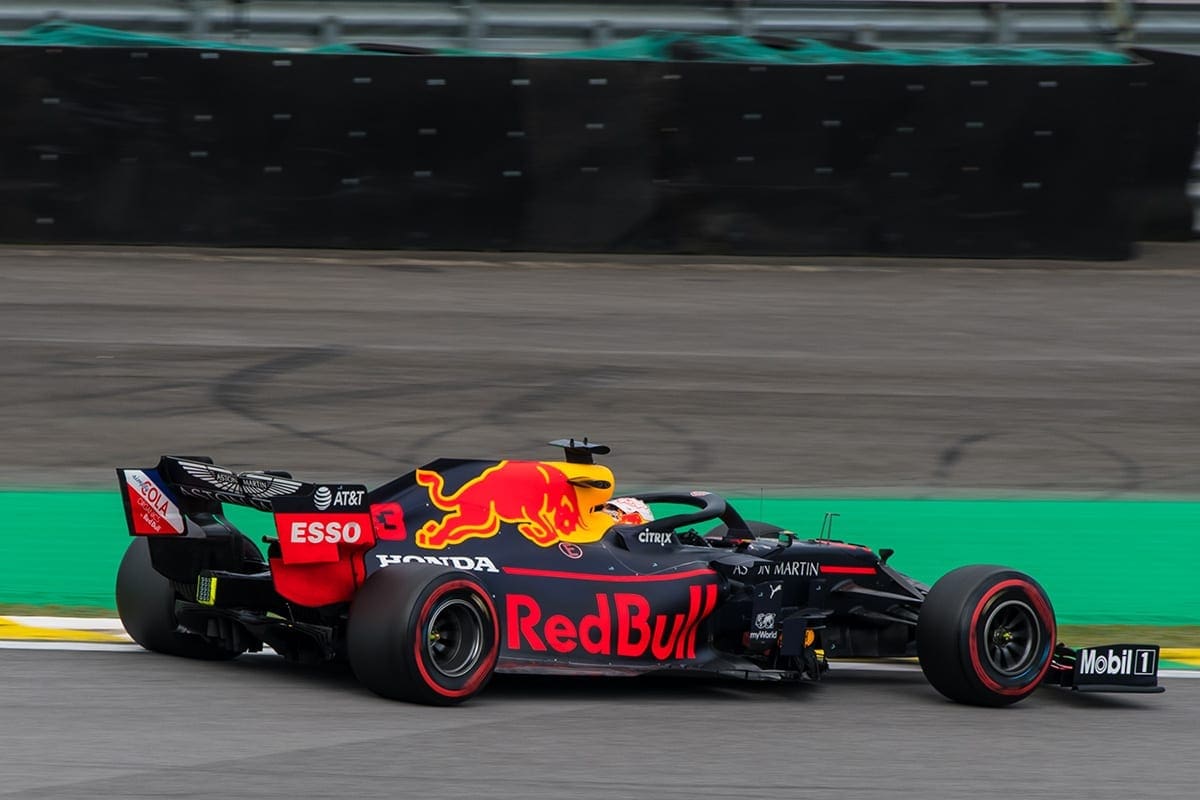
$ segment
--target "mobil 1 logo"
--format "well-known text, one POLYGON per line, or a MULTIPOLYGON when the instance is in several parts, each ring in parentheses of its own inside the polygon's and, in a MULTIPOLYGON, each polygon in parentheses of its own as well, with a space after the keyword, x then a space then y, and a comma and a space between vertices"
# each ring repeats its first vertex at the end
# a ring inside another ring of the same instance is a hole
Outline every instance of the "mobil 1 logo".
POLYGON ((1102 686, 1154 687, 1157 683, 1159 648, 1154 645, 1116 644, 1084 648, 1077 650, 1074 677, 1074 686, 1083 691, 1092 686, 1102 686))

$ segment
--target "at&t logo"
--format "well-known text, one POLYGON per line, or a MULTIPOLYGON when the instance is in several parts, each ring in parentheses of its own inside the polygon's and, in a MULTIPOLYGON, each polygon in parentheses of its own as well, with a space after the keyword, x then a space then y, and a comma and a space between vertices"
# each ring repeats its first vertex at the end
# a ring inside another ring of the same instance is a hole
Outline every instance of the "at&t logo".
POLYGON ((313 500, 315 508, 321 511, 327 510, 330 506, 332 502, 332 492, 328 487, 322 486, 315 491, 313 496, 313 500))

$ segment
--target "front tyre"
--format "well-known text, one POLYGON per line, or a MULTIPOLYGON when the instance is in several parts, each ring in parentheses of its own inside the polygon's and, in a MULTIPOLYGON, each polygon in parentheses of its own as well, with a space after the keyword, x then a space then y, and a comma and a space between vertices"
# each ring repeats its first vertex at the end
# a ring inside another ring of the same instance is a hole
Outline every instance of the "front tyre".
POLYGON ((948 698, 966 704, 986 706, 1007 706, 1028 696, 1037 688, 1050 666, 1056 638, 1056 623, 1050 600, 1040 585, 1029 576, 1009 568, 987 565, 973 565, 955 569, 938 580, 930 590, 921 609, 917 627, 917 648, 921 668, 932 686, 948 698))
POLYGON ((385 697, 435 705, 451 705, 463 702, 481 691, 492 675, 499 655, 499 629, 495 607, 489 594, 473 575, 430 564, 402 564, 384 568, 371 575, 357 594, 350 609, 347 637, 348 660, 355 674, 366 687, 385 697))
POLYGON ((237 656, 240 652, 220 647, 196 635, 180 631, 175 614, 176 591, 170 580, 155 570, 152 564, 148 540, 138 536, 129 546, 119 566, 116 583, 116 602, 121 622, 133 640, 147 650, 171 655, 206 660, 227 660, 237 656))

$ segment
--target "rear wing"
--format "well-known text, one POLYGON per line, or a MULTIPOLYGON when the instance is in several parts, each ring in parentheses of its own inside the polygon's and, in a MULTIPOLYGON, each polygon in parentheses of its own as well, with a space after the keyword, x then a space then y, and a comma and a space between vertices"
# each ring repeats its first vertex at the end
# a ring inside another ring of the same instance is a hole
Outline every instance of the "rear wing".
POLYGON ((285 472, 255 471, 237 473, 206 458, 163 456, 155 467, 141 469, 117 468, 129 532, 135 536, 181 536, 191 538, 225 536, 234 529, 221 518, 225 502, 272 513, 284 562, 289 563, 325 563, 343 560, 347 552, 373 546, 375 539, 365 485, 317 484, 298 481, 285 472))
MULTIPOLYGON (((218 581, 237 581, 244 570, 228 565, 214 571, 214 553, 223 552, 231 539, 246 538, 223 517, 223 504, 229 503, 272 513, 277 536, 263 539, 269 544, 267 558, 275 591, 287 600, 311 607, 348 601, 366 576, 361 555, 377 542, 365 485, 307 483, 277 471, 238 472, 216 465, 209 458, 163 456, 154 468, 117 468, 129 532, 135 536, 153 537, 158 540, 151 548, 152 558, 169 552, 175 555, 155 562, 156 568, 183 584, 197 581, 197 597, 212 605, 218 581), (169 543, 177 537, 188 544, 178 548, 169 543)), ((395 509, 385 505, 380 512, 385 529, 395 509)))
POLYGON ((316 485, 296 480, 285 472, 238 472, 215 465, 209 458, 162 456, 156 467, 140 469, 117 468, 130 533, 134 535, 178 535, 187 533, 189 517, 221 514, 223 502, 270 512, 272 501, 278 498, 312 496, 317 490, 316 485))

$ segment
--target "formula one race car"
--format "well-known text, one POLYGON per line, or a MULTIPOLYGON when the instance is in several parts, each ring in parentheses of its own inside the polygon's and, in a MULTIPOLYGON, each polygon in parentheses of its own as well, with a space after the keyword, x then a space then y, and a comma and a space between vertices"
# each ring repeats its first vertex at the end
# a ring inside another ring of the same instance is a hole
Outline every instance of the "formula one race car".
POLYGON ((679 671, 764 680, 819 680, 831 659, 916 656, 931 685, 952 700, 991 707, 1015 703, 1044 683, 1084 691, 1156 692, 1159 648, 1146 645, 1115 645, 1074 650, 1057 643, 1054 613, 1046 593, 1032 577, 998 566, 962 566, 929 587, 887 566, 891 553, 823 537, 802 540, 777 527, 745 520, 720 496, 705 491, 659 492, 614 499, 612 472, 593 460, 610 449, 583 439, 553 442, 565 449, 565 462, 440 459, 371 491, 360 485, 304 483, 278 471, 233 473, 205 458, 163 457, 155 468, 117 470, 133 541, 118 570, 116 596, 121 621, 135 641, 149 650, 201 659, 227 659, 268 645, 287 659, 315 662, 346 658, 360 681, 381 696, 434 704, 456 704, 480 692, 494 672, 624 675, 679 671), (223 502, 272 512, 277 536, 264 537, 267 555, 222 517, 223 502), (651 509, 665 506, 673 513, 656 518, 651 509))

